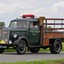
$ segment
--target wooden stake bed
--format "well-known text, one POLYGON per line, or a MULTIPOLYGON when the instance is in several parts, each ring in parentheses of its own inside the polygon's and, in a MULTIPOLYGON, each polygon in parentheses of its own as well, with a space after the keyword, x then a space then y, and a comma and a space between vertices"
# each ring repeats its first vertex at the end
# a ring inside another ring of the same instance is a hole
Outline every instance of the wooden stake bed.
POLYGON ((63 39, 64 37, 64 18, 45 18, 45 19, 40 21, 41 23, 41 27, 42 25, 41 29, 42 33, 41 32, 42 37, 41 35, 42 38, 42 41, 41 42, 42 46, 49 46, 49 40, 52 39, 63 39))

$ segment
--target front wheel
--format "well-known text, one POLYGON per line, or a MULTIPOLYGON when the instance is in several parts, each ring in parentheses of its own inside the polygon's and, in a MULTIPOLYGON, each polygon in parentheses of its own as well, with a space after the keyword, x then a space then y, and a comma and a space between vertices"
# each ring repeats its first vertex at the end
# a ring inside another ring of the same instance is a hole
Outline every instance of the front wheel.
POLYGON ((16 46, 17 55, 18 54, 24 54, 26 50, 26 44, 24 40, 20 40, 19 44, 16 46))
POLYGON ((50 52, 53 54, 59 54, 62 48, 62 44, 61 41, 57 40, 52 44, 52 46, 50 48, 50 52))
POLYGON ((2 54, 3 53, 5 49, 4 48, 0 48, 0 54, 2 54))

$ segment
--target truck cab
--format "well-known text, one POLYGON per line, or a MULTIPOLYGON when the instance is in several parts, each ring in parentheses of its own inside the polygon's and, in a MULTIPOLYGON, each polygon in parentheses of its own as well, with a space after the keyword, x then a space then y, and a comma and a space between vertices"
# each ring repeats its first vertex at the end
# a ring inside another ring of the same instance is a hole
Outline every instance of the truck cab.
POLYGON ((15 19, 11 21, 9 27, 7 28, 2 29, 2 33, 0 43, 1 49, 0 47, 1 50, 9 47, 15 47, 18 54, 21 54, 25 52, 26 48, 26 47, 31 48, 35 46, 39 46, 40 44, 39 40, 40 42, 40 32, 38 23, 38 19, 34 19, 34 16, 32 15, 26 15, 28 16, 24 15, 23 18, 19 19, 15 19), (26 18, 26 17, 30 17, 31 18, 26 18))
POLYGON ((10 41, 11 39, 13 43, 16 38, 18 39, 19 38, 26 38, 28 42, 29 40, 29 43, 28 43, 30 46, 38 44, 37 45, 39 44, 39 27, 37 23, 38 23, 38 20, 37 19, 33 19, 29 18, 30 19, 22 18, 24 19, 20 19, 12 20, 9 27, 10 29, 10 41))

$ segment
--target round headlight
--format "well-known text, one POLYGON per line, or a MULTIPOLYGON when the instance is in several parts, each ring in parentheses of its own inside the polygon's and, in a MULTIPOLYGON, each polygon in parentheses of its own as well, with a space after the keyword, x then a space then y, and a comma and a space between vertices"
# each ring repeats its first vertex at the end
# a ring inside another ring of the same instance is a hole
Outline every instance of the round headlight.
POLYGON ((14 34, 14 38, 18 37, 17 36, 17 34, 14 34))
POLYGON ((12 44, 12 41, 10 39, 9 44, 12 44))

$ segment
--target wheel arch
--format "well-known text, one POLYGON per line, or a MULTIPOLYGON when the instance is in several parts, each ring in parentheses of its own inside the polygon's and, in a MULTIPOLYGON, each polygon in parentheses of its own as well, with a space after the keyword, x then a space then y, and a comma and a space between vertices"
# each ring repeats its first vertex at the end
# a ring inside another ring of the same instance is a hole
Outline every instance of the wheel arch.
POLYGON ((19 37, 18 40, 18 41, 23 40, 25 41, 27 46, 29 46, 28 43, 28 39, 26 37, 22 36, 23 37, 19 37))
POLYGON ((50 47, 54 42, 59 41, 60 41, 62 45, 62 39, 60 38, 55 38, 53 39, 49 39, 49 41, 50 47))

